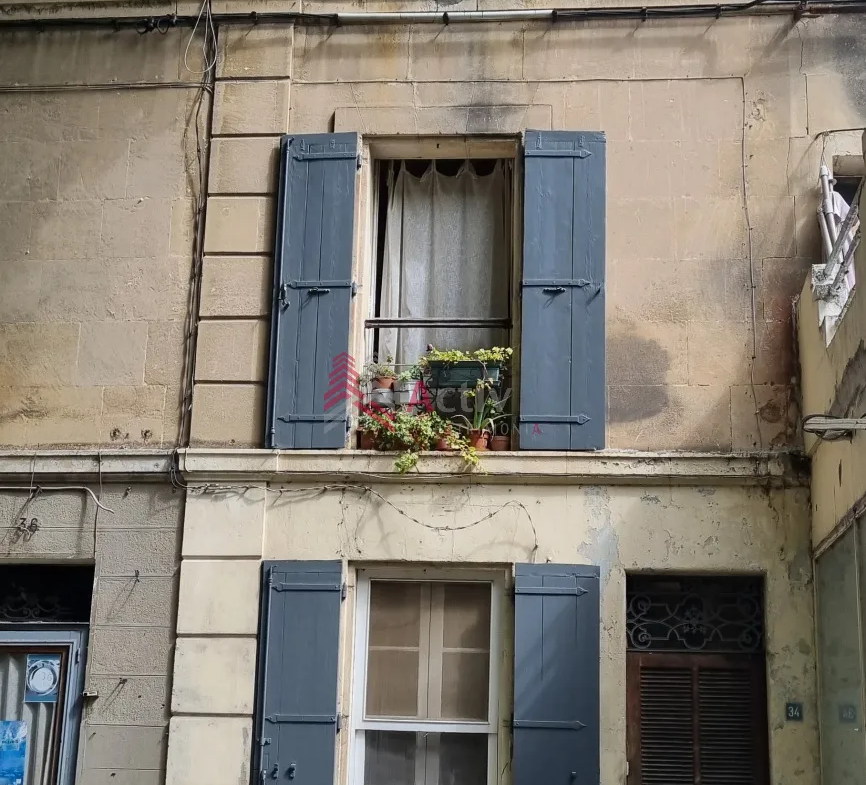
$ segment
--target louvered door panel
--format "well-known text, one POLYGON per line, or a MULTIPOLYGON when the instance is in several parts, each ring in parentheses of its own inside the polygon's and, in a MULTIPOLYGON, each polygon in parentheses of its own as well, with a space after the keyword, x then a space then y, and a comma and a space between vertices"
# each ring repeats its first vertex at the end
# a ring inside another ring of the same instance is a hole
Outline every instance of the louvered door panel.
POLYGON ((692 671, 687 668, 659 668, 645 667, 640 670, 640 763, 641 781, 647 785, 692 785, 694 781, 694 692, 692 682, 692 671))
POLYGON ((756 756, 755 743, 757 730, 754 726, 754 703, 762 697, 753 694, 752 673, 750 669, 728 669, 721 668, 697 670, 698 688, 699 761, 702 785, 752 785, 755 770, 756 756))
POLYGON ((629 785, 765 785, 767 778, 766 696, 764 686, 764 663, 762 658, 735 655, 645 653, 629 652, 627 660, 627 728, 629 771, 629 785))

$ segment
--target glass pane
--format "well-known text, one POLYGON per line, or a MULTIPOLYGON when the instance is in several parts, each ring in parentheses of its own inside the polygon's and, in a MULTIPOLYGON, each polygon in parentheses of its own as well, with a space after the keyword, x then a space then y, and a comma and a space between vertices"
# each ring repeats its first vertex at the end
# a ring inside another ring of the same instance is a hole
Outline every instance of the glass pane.
POLYGON ((857 578, 855 560, 855 536, 852 528, 816 561, 817 614, 821 695, 820 699, 823 782, 832 785, 860 782, 866 766, 864 755, 863 709, 861 687, 860 644, 858 627, 857 578))
POLYGON ((59 682, 63 659, 59 653, 27 653, 18 649, 0 649, 0 782, 4 785, 44 785, 54 780, 52 763, 54 748, 57 742, 56 715, 59 696, 59 682))
POLYGON ((371 649, 368 656, 368 671, 366 705, 366 713, 368 717, 418 717, 419 652, 390 649, 371 649))
POLYGON ((480 648, 485 650, 489 649, 491 588, 490 584, 478 583, 473 584, 449 583, 445 585, 444 618, 444 648, 480 648))
POLYGON ((460 720, 483 720, 487 719, 489 679, 489 653, 444 652, 443 656, 442 669, 442 685, 441 718, 460 720))
POLYGON ((439 743, 439 785, 485 785, 487 781, 487 758, 488 736, 479 734, 442 734, 439 743))
MULTIPOLYGON (((416 763, 419 754, 417 749, 418 741, 416 733, 386 732, 365 732, 365 750, 364 785, 416 785, 416 763)), ((417 785, 423 785, 422 779, 417 785)), ((419 770, 423 773, 423 767, 419 770)))
POLYGON ((418 647, 420 639, 421 595, 422 583, 382 582, 371 582, 369 646, 393 646, 418 647))
POLYGON ((365 737, 364 785, 447 785, 486 785, 488 738, 487 734, 442 734, 430 733, 367 731, 365 737))

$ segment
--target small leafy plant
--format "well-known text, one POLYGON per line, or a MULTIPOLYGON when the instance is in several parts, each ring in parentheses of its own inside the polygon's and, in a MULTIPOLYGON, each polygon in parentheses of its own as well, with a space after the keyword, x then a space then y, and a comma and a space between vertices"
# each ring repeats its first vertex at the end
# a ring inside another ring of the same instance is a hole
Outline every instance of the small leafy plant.
POLYGON ((435 412, 414 413, 407 411, 383 410, 379 412, 363 412, 359 418, 359 429, 373 435, 376 444, 379 449, 400 451, 400 455, 395 460, 394 467, 397 472, 402 474, 416 468, 421 452, 430 451, 440 438, 445 438, 450 446, 458 452, 469 467, 476 467, 479 462, 477 453, 467 440, 453 429, 450 423, 435 412))
POLYGON ((496 347, 466 351, 457 349, 441 350, 431 346, 419 362, 422 368, 428 368, 431 361, 453 363, 467 361, 476 361, 486 365, 496 365, 505 367, 513 354, 513 349, 509 347, 496 347))
POLYGON ((374 379, 394 379, 398 377, 394 367, 394 356, 388 355, 385 362, 375 362, 368 364, 362 378, 366 381, 374 379))
POLYGON ((471 403, 472 415, 471 419, 463 415, 456 415, 454 419, 462 422, 458 425, 467 431, 488 431, 491 436, 495 434, 497 422, 510 418, 510 415, 503 412, 505 404, 510 396, 510 391, 501 398, 497 399, 491 394, 491 384, 479 379, 474 389, 465 391, 461 394, 471 403))

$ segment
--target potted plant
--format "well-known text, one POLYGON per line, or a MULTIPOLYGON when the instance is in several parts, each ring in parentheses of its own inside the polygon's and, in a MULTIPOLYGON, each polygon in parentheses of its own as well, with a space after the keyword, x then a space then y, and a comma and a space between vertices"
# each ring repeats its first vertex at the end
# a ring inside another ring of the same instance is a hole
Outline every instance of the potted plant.
POLYGON ((393 465, 398 473, 405 473, 416 467, 422 452, 432 450, 442 437, 446 439, 451 448, 459 452, 467 466, 474 467, 479 463, 477 454, 466 439, 453 430, 450 423, 435 412, 426 412, 415 413, 404 410, 387 410, 380 412, 363 412, 359 418, 359 432, 364 435, 365 443, 374 443, 376 449, 400 451, 393 465))
POLYGON ((384 363, 375 362, 370 364, 367 369, 367 377, 372 381, 372 390, 381 389, 392 389, 397 375, 394 368, 394 357, 389 355, 384 363))
POLYGON ((498 382, 502 373, 514 351, 509 347, 495 347, 466 352, 461 350, 439 350, 429 345, 427 353, 418 361, 427 386, 432 389, 442 389, 471 386, 480 381, 498 382))
POLYGON ((365 411, 360 414, 358 427, 359 441, 359 448, 363 450, 369 450, 384 449, 384 438, 390 426, 388 424, 391 412, 387 410, 377 411, 365 411))
POLYGON ((511 445, 511 435, 500 433, 491 433, 489 441, 489 449, 492 451, 506 451, 510 449, 511 445))
POLYGON ((472 403, 472 420, 463 415, 457 415, 454 420, 462 420, 470 445, 477 450, 487 450, 490 438, 495 432, 497 422, 507 419, 509 415, 503 414, 502 409, 509 396, 507 393, 502 399, 496 400, 490 393, 492 384, 488 381, 478 380, 473 390, 469 390, 463 393, 464 397, 472 403))

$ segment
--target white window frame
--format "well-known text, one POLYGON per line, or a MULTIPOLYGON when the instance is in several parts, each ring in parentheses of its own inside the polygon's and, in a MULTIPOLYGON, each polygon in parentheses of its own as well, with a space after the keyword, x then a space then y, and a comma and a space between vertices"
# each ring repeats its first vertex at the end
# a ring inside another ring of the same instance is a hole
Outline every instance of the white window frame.
MULTIPOLYGON (((365 731, 400 731, 410 733, 469 733, 487 735, 487 785, 495 785, 498 779, 499 732, 500 724, 500 684, 503 646, 502 635, 502 618, 506 576, 501 571, 414 568, 373 569, 359 569, 356 574, 356 602, 352 675, 351 739, 349 785, 363 785, 365 766, 365 731), (488 711, 488 721, 429 721, 386 719, 370 719, 365 716, 367 681, 367 659, 370 613, 370 583, 375 580, 384 581, 430 583, 486 583, 490 585, 491 594, 488 711)), ((438 765, 428 759, 425 780, 427 785, 438 783, 438 765)))

